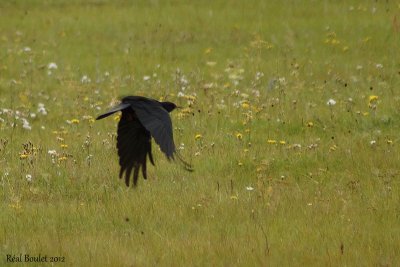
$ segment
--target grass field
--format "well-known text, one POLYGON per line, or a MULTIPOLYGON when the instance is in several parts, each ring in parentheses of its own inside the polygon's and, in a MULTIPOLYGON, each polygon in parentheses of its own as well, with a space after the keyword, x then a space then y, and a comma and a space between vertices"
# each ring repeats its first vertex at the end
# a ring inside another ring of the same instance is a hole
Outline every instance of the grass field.
POLYGON ((7 0, 0 3, 0 215, 0 266, 47 266, 37 262, 10 263, 6 256, 47 256, 46 260, 64 260, 63 266, 400 266, 400 92, 400 1, 156 1, 71 1, 7 0), (193 164, 195 171, 189 174, 177 163, 168 162, 157 147, 153 146, 156 165, 149 168, 149 179, 145 182, 141 177, 137 188, 126 188, 124 182, 118 179, 119 166, 115 144, 117 116, 94 122, 95 117, 126 95, 141 95, 175 102, 184 108, 172 113, 176 145, 185 159, 193 164))

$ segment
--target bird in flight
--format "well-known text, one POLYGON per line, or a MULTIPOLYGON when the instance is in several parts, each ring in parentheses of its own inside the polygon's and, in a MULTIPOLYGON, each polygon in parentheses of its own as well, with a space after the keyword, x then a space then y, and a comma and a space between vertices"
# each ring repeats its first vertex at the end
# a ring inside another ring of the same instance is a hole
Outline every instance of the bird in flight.
POLYGON ((149 159, 153 166, 154 162, 151 149, 151 136, 160 147, 161 151, 165 154, 168 160, 174 159, 175 154, 181 162, 186 170, 191 171, 193 170, 190 164, 186 163, 177 152, 175 146, 173 138, 172 122, 169 113, 177 107, 173 102, 160 102, 156 100, 140 96, 127 96, 122 99, 120 104, 114 107, 105 113, 97 117, 96 120, 102 119, 121 110, 122 114, 118 124, 117 137, 117 147, 119 158, 120 171, 119 176, 121 178, 125 175, 125 184, 129 187, 131 174, 133 169, 133 183, 136 187, 140 170, 141 168, 144 179, 147 179, 147 156, 149 159))

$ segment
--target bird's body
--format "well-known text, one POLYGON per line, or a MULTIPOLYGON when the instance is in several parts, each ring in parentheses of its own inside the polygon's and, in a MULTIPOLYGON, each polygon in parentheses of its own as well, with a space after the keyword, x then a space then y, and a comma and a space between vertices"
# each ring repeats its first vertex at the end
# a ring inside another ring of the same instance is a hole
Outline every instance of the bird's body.
MULTIPOLYGON (((118 124, 117 139, 117 146, 119 158, 120 170, 120 179, 125 173, 125 184, 129 186, 130 177, 133 169, 133 183, 136 187, 140 169, 142 169, 143 178, 147 179, 147 157, 154 166, 154 161, 151 150, 151 136, 160 147, 161 151, 165 154, 168 160, 173 159, 176 152, 173 137, 172 124, 169 112, 173 111, 176 107, 175 103, 167 102, 160 102, 156 100, 140 96, 127 96, 122 99, 121 103, 105 113, 95 118, 98 120, 106 117, 116 112, 121 111, 122 115, 118 124)), ((191 166, 178 157, 187 170, 191 170, 191 166)))

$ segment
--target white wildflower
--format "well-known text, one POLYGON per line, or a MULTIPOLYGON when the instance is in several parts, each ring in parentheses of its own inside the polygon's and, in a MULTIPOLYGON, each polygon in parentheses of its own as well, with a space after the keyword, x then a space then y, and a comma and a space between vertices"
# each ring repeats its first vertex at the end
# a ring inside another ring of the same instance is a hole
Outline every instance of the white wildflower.
POLYGON ((39 103, 38 106, 37 112, 43 115, 47 115, 47 112, 45 107, 43 103, 39 103))
POLYGON ((336 102, 334 99, 329 99, 327 102, 327 105, 329 106, 333 106, 337 103, 336 102))
POLYGON ((52 155, 57 155, 57 154, 56 150, 48 150, 48 154, 54 156, 52 155))
POLYGON ((251 186, 247 186, 246 189, 248 191, 252 191, 255 189, 251 186))
POLYGON ((81 83, 90 83, 91 81, 91 80, 87 75, 83 75, 85 76, 82 76, 81 81, 81 83))
POLYGON ((295 149, 301 149, 302 145, 301 147, 301 144, 295 143, 297 144, 293 144, 292 147, 295 149))
POLYGON ((56 63, 52 62, 50 62, 47 67, 48 67, 49 70, 53 70, 58 69, 58 67, 56 63))
POLYGON ((29 182, 33 181, 32 180, 32 175, 31 174, 27 174, 26 176, 26 180, 29 182))
POLYGON ((31 130, 32 129, 29 122, 24 118, 21 118, 23 124, 22 127, 27 130, 31 130))
POLYGON ((182 142, 178 148, 178 150, 184 150, 185 146, 184 142, 183 144, 182 142))

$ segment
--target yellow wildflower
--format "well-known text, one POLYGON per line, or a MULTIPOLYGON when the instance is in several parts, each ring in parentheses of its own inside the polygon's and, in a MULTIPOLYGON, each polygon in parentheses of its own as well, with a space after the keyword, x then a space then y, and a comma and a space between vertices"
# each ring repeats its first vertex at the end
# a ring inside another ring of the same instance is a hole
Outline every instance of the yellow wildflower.
POLYGON ((202 135, 200 134, 196 134, 195 136, 195 140, 198 140, 202 138, 202 135))
POLYGON ((28 155, 24 153, 20 154, 19 158, 20 156, 20 159, 24 159, 28 158, 28 155))
POLYGON ((340 44, 340 41, 336 39, 332 39, 331 42, 332 45, 336 45, 340 44))
POLYGON ((236 137, 238 140, 242 140, 243 137, 241 133, 236 133, 236 137))
POLYGON ((80 121, 77 119, 72 119, 71 122, 71 124, 79 124, 80 121))
POLYGON ((121 115, 118 114, 114 116, 114 121, 118 121, 117 122, 120 120, 121 116, 121 115))
POLYGON ((249 102, 245 101, 241 104, 241 105, 243 109, 248 109, 250 107, 249 102))
POLYGON ((9 204, 9 208, 10 207, 16 210, 21 210, 22 208, 22 207, 19 201, 17 201, 13 204, 9 204))
POLYGON ((58 159, 59 162, 67 160, 67 157, 65 156, 63 156, 59 158, 58 159))
POLYGON ((60 147, 64 149, 64 148, 68 148, 68 145, 66 144, 61 144, 60 147))
POLYGON ((307 128, 308 127, 312 128, 314 126, 313 122, 309 121, 307 124, 307 128))
POLYGON ((266 141, 268 142, 266 143, 271 144, 276 144, 277 141, 272 139, 270 139, 266 141))
POLYGON ((370 95, 369 97, 369 101, 370 103, 378 100, 378 96, 374 95, 370 95))
POLYGON ((282 145, 285 145, 286 143, 286 141, 282 140, 281 140, 278 142, 282 145))
POLYGON ((196 100, 196 96, 190 95, 184 95, 183 97, 188 100, 191 101, 195 101, 196 100))

